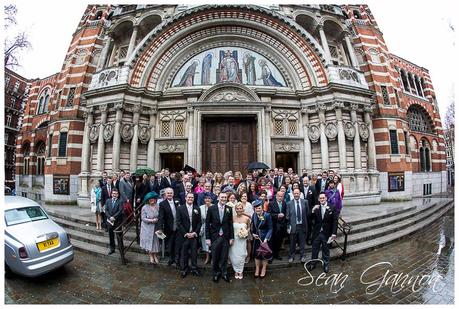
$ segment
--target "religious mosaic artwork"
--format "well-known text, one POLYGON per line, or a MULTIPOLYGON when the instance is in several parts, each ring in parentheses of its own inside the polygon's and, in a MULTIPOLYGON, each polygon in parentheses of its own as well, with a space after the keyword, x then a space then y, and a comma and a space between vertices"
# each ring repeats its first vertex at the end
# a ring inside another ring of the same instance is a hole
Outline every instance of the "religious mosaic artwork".
POLYGON ((286 82, 279 71, 274 64, 263 56, 250 50, 242 48, 216 48, 201 53, 191 59, 179 70, 172 83, 173 87, 186 87, 210 85, 229 82, 249 85, 279 87, 286 87, 286 82))

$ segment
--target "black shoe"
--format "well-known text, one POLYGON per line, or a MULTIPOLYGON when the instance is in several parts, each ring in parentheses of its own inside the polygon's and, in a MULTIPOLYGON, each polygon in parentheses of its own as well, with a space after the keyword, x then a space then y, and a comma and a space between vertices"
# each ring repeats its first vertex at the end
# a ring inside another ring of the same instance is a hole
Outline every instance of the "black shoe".
POLYGON ((268 264, 272 264, 273 263, 273 259, 269 259, 271 260, 268 260, 268 264))
POLYGON ((173 260, 169 260, 168 262, 168 266, 170 266, 175 262, 173 260))
POLYGON ((110 249, 108 253, 108 255, 110 255, 114 253, 116 251, 114 249, 110 249))
POLYGON ((228 276, 228 274, 227 276, 226 274, 222 276, 223 280, 227 282, 230 282, 230 280, 228 276))
POLYGON ((323 270, 324 273, 328 273, 329 271, 329 265, 324 265, 323 270))
POLYGON ((197 270, 192 270, 191 272, 193 276, 197 276, 200 277, 203 275, 197 270))
POLYGON ((181 277, 184 278, 187 276, 188 272, 186 271, 182 271, 181 273, 181 277))
POLYGON ((282 257, 278 256, 276 256, 275 259, 280 260, 282 260, 282 257))
POLYGON ((213 281, 216 283, 218 283, 219 279, 219 276, 215 275, 213 277, 213 281))
POLYGON ((311 270, 315 269, 316 265, 314 263, 310 263, 307 265, 307 269, 310 271, 313 271, 311 270))
POLYGON ((306 243, 309 247, 310 245, 311 247, 312 243, 311 241, 307 241, 306 243))

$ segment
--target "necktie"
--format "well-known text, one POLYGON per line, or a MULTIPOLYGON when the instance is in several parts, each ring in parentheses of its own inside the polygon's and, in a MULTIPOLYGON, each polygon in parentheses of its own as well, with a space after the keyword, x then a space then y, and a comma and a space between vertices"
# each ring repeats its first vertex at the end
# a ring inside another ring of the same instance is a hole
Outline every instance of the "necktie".
MULTIPOLYGON (((224 212, 224 206, 222 207, 223 206, 219 206, 219 213, 220 219, 220 223, 222 223, 224 212)), ((221 227, 219 231, 219 236, 222 236, 223 235, 223 231, 221 227)))
POLYGON ((282 212, 282 203, 278 203, 280 212, 282 212))
POLYGON ((296 204, 297 202, 297 223, 301 224, 301 211, 299 202, 297 199, 296 204))

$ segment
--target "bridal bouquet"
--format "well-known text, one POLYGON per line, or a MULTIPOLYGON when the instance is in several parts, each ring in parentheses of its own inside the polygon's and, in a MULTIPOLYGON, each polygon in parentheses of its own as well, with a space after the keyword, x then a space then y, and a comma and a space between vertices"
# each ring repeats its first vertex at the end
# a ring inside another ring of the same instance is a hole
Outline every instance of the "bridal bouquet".
POLYGON ((237 234, 238 238, 244 239, 248 237, 248 231, 245 227, 241 227, 238 231, 237 234))

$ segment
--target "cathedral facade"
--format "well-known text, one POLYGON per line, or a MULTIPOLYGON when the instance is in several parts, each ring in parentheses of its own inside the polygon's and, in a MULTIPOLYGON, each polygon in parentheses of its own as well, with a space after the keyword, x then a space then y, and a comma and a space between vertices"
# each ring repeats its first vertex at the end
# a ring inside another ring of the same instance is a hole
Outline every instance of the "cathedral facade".
POLYGON ((33 147, 41 142, 46 144, 43 188, 39 188, 41 199, 51 203, 76 202, 80 205, 88 205, 92 180, 100 178, 102 171, 115 172, 147 166, 157 170, 167 167, 178 172, 186 163, 200 171, 246 171, 248 162, 261 161, 273 167, 291 167, 297 172, 304 168, 312 174, 333 168, 341 175, 346 192, 345 205, 377 204, 383 200, 405 200, 446 190, 445 146, 438 108, 428 70, 390 53, 369 7, 362 5, 282 5, 269 7, 250 5, 207 5, 197 6, 157 5, 135 5, 88 6, 75 32, 61 71, 46 82, 38 81, 32 86, 20 139, 17 143, 16 180, 22 195, 33 193, 33 178, 37 177, 33 147), (36 117, 43 117, 40 97, 47 86, 52 93, 44 119, 39 124, 36 117), (39 140, 35 131, 44 128, 47 133, 39 140), (24 152, 28 146, 27 161, 24 152))

